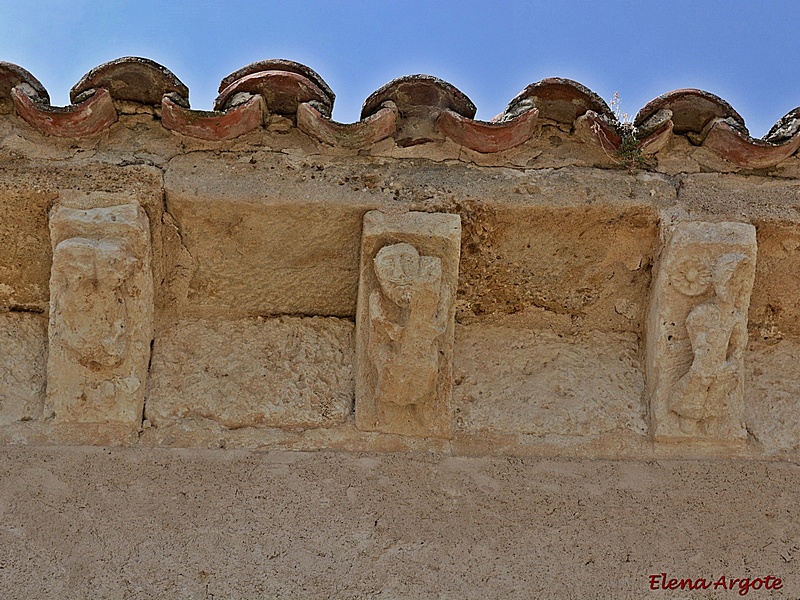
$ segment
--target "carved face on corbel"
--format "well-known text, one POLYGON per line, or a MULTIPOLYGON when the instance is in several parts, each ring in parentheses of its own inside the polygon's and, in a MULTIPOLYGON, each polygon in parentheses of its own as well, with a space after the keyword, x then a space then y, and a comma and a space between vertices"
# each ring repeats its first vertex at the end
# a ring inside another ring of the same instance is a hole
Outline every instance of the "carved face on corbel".
POLYGON ((415 247, 407 243, 400 243, 383 247, 374 258, 374 266, 377 279, 384 294, 399 306, 405 306, 409 304, 413 285, 418 278, 420 270, 420 256, 415 247))
POLYGON ((738 306, 744 283, 749 277, 748 269, 750 261, 746 255, 739 253, 731 253, 721 256, 716 263, 712 275, 712 284, 718 298, 725 303, 738 306))
POLYGON ((63 326, 57 329, 62 332, 62 340, 65 346, 77 354, 79 363, 90 368, 118 366, 124 359, 127 351, 127 306, 121 289, 137 267, 138 261, 120 243, 76 238, 72 238, 59 244, 54 253, 54 272, 58 278, 53 289, 59 290, 55 318, 63 322, 63 326))

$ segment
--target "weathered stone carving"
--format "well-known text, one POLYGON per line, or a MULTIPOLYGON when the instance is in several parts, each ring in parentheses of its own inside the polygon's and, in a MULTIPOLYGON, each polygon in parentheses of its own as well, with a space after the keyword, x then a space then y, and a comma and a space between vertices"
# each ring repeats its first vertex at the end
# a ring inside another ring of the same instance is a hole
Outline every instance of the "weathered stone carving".
POLYGON ((677 225, 657 266, 648 329, 648 386, 653 433, 656 439, 663 440, 687 438, 714 441, 734 441, 746 438, 743 397, 744 353, 747 343, 747 315, 755 272, 756 250, 755 228, 750 224, 693 222, 677 225))
POLYGON ((452 434, 452 364, 454 321, 454 307, 460 251, 460 220, 457 215, 413 212, 400 215, 389 215, 376 211, 365 214, 362 240, 361 269, 357 315, 356 425, 359 429, 416 436, 449 438, 452 434))
POLYGON ((149 222, 143 209, 139 205, 127 204, 107 208, 79 209, 56 206, 50 213, 50 226, 53 259, 50 283, 50 309, 46 415, 56 422, 139 423, 141 419, 153 326, 153 290, 149 222))

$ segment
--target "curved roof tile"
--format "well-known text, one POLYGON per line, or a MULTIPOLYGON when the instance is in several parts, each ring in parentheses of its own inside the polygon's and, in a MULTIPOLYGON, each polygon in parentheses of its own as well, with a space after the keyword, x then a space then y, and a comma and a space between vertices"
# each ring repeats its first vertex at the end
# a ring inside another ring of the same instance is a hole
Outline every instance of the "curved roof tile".
POLYGON ((389 101, 394 103, 401 115, 407 115, 421 107, 429 107, 435 109, 448 109, 470 119, 474 117, 477 111, 476 107, 470 99, 453 85, 430 75, 419 74, 401 77, 393 80, 384 85, 368 97, 362 106, 361 119, 366 118, 378 111, 384 102, 389 101))
POLYGON ((315 71, 309 67, 300 63, 294 61, 283 59, 268 59, 252 63, 234 72, 222 79, 218 89, 218 94, 236 81, 246 76, 265 71, 283 71, 295 73, 304 77, 312 82, 329 98, 329 102, 332 107, 335 99, 335 94, 321 76, 315 71))
MULTIPOLYGON (((224 77, 213 111, 189 110, 188 89, 171 71, 150 59, 126 56, 93 68, 70 90, 71 106, 52 108, 47 90, 28 71, 12 63, 0 62, 0 113, 14 110, 35 128, 49 135, 72 137, 91 135, 111 125, 118 117, 113 100, 127 100, 160 107, 163 127, 184 135, 212 141, 231 139, 261 127, 268 112, 296 116, 298 128, 326 144, 358 149, 390 136, 410 135, 418 144, 442 136, 481 153, 499 152, 523 143, 535 135, 544 120, 574 125, 576 134, 612 153, 621 143, 619 122, 605 101, 580 83, 564 78, 547 78, 526 87, 509 104, 504 113, 489 122, 474 120, 476 109, 468 97, 451 84, 430 75, 411 75, 392 80, 369 96, 364 103, 359 123, 341 124, 330 119, 335 94, 317 72, 303 64, 283 59, 259 60, 224 77)), ((653 100, 640 110, 630 131, 641 152, 654 153, 668 146, 672 134, 682 135, 730 162, 749 169, 774 166, 800 150, 800 106, 785 114, 762 140, 750 137, 742 117, 723 99, 699 89, 677 89, 653 100)))
POLYGON ((615 120, 612 112, 605 101, 598 95, 581 84, 573 80, 562 78, 547 78, 528 86, 515 97, 508 105, 506 112, 514 111, 519 104, 526 101, 532 101, 534 105, 539 111, 540 118, 571 124, 578 118, 590 110, 603 117, 615 120))
POLYGON ((279 70, 270 70, 253 72, 235 80, 220 92, 214 103, 214 110, 225 110, 236 94, 243 92, 260 95, 266 100, 268 112, 286 115, 294 115, 299 105, 304 102, 317 102, 326 116, 332 113, 332 100, 326 93, 311 80, 303 75, 291 71, 279 70))
POLYGON ((137 57, 124 57, 103 64, 89 71, 70 91, 70 100, 74 103, 80 100, 81 95, 92 89, 106 88, 114 99, 134 101, 150 105, 160 105, 163 96, 173 91, 186 100, 188 107, 189 90, 169 69, 149 59, 137 57))
POLYGON ((30 72, 19 66, 8 62, 0 61, 0 102, 11 98, 11 90, 18 85, 23 84, 28 84, 36 94, 41 102, 48 103, 50 102, 49 94, 44 87, 30 72))
POLYGON ((664 109, 671 110, 675 133, 702 133, 711 120, 717 118, 732 118, 739 128, 746 131, 744 120, 727 102, 715 95, 699 89, 678 89, 662 95, 651 101, 641 109, 634 119, 634 125, 639 126, 655 114, 664 109))
POLYGON ((232 139, 260 127, 263 123, 264 102, 260 96, 253 96, 248 100, 223 112, 219 111, 197 111, 188 109, 173 100, 169 95, 165 95, 162 102, 162 124, 166 128, 188 136, 200 139, 215 141, 232 139))
POLYGON ((449 138, 463 146, 482 153, 491 153, 506 150, 517 146, 529 140, 535 133, 538 122, 538 111, 535 107, 511 118, 490 122, 479 121, 467 118, 446 108, 437 118, 437 128, 449 138))
POLYGON ((713 151, 719 156, 737 165, 749 168, 765 168, 775 166, 796 152, 800 146, 800 133, 796 133, 793 137, 782 143, 776 144, 753 138, 743 133, 728 119, 717 119, 703 141, 702 146, 713 151))
POLYGON ((794 138, 800 129, 800 106, 788 112, 788 113, 779 119, 763 139, 768 142, 774 143, 778 143, 794 138))
POLYGON ((384 139, 394 134, 397 127, 397 109, 392 103, 387 101, 380 110, 365 119, 351 124, 344 124, 335 122, 323 114, 310 103, 301 103, 297 110, 297 123, 300 130, 320 141, 330 145, 351 148, 361 148, 384 139))
POLYGON ((59 137, 84 137, 98 133, 117 121, 118 116, 110 94, 105 88, 101 88, 81 103, 62 107, 55 107, 37 102, 21 89, 21 85, 10 90, 18 114, 34 128, 46 134, 59 137))

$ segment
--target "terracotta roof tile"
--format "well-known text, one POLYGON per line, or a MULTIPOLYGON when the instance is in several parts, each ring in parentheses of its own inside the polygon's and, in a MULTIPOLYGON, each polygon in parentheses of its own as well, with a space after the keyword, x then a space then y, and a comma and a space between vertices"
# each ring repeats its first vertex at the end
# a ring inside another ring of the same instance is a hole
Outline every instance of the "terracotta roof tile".
POLYGON ((639 126, 655 114, 664 109, 672 110, 672 118, 675 134, 691 133, 701 134, 711 120, 717 118, 731 118, 737 123, 737 127, 746 130, 744 120, 726 101, 711 93, 696 89, 678 89, 662 95, 651 101, 641 109, 634 119, 634 125, 639 126))
POLYGON ((584 141, 595 143, 601 147, 606 153, 616 153, 622 143, 622 139, 613 121, 611 121, 604 115, 599 114, 592 110, 588 110, 584 113, 576 118, 574 124, 576 132, 584 141))
POLYGON ((330 145, 348 148, 362 148, 393 135, 397 128, 398 111, 392 102, 386 101, 379 110, 365 119, 351 124, 344 124, 333 121, 318 110, 311 103, 301 103, 297 110, 297 123, 300 130, 320 141, 330 145))
POLYGON ((753 138, 743 133, 728 119, 717 119, 709 130, 702 144, 703 147, 711 150, 721 157, 737 165, 752 168, 764 168, 776 165, 796 152, 800 146, 800 133, 796 133, 793 137, 782 143, 776 144, 753 138))
POLYGON ((169 95, 164 95, 162 102, 162 123, 166 128, 191 137, 212 141, 232 139, 262 126, 264 118, 265 107, 262 97, 257 95, 251 97, 245 102, 232 107, 225 111, 199 111, 187 109, 172 100, 169 95))
POLYGON ((369 96, 362 107, 361 120, 350 124, 337 123, 330 118, 336 95, 314 69, 289 60, 273 59, 255 62, 223 78, 213 111, 189 110, 188 89, 168 69, 146 58, 124 57, 93 68, 70 90, 71 106, 52 107, 44 86, 23 67, 0 61, 0 113, 15 112, 30 125, 45 134, 64 137, 79 137, 97 134, 118 119, 116 99, 162 108, 153 114, 161 118, 163 126, 179 134, 211 141, 228 140, 261 128, 270 113, 290 116, 304 133, 325 144, 356 150, 392 136, 399 147, 448 139, 480 153, 494 153, 518 146, 535 137, 547 122, 569 124, 583 141, 598 144, 612 159, 624 140, 648 155, 666 148, 673 135, 685 135, 694 143, 732 163, 747 168, 773 167, 800 149, 800 106, 783 117, 762 140, 751 138, 740 115, 723 99, 698 89, 679 89, 657 97, 638 112, 632 126, 625 128, 598 94, 570 79, 548 78, 528 86, 510 102, 505 111, 490 122, 475 120, 476 107, 469 98, 451 84, 429 75, 411 75, 393 80, 369 96))
POLYGON ((800 129, 800 107, 797 107, 779 119, 764 138, 764 140, 773 143, 779 143, 794 138, 800 129))
POLYGON ((419 113, 419 109, 448 109, 470 119, 475 116, 477 109, 471 100, 454 86, 438 78, 428 75, 410 75, 395 79, 384 85, 368 97, 362 106, 361 117, 363 119, 377 112, 385 101, 393 101, 401 115, 405 116, 412 113, 419 113))
POLYGON ((150 105, 160 105, 164 94, 174 92, 186 100, 188 106, 189 90, 174 74, 165 67, 149 59, 136 57, 124 57, 103 64, 89 71, 70 91, 70 100, 74 103, 80 101, 82 95, 91 89, 106 88, 114 99, 132 101, 150 105))
POLYGON ((479 121, 467 118, 449 109, 442 111, 437 120, 437 127, 449 138, 463 146, 482 153, 491 153, 506 150, 517 146, 529 140, 534 134, 537 128, 539 111, 535 108, 531 108, 512 118, 490 122, 479 121))
POLYGON ((15 87, 21 84, 26 84, 30 87, 30 91, 37 97, 39 101, 48 104, 50 101, 49 95, 44 87, 33 75, 23 68, 11 63, 0 61, 0 111, 7 112, 11 110, 11 90, 15 87))
POLYGON ((317 102, 324 113, 331 115, 333 103, 333 99, 310 79, 293 71, 275 70, 267 70, 250 73, 232 82, 222 90, 214 103, 215 110, 225 110, 235 95, 242 92, 261 95, 266 101, 268 110, 272 113, 287 115, 294 115, 299 104, 303 102, 317 102))
POLYGON ((98 133, 112 124, 117 120, 118 116, 110 94, 105 88, 101 88, 81 103, 64 107, 53 107, 48 104, 41 104, 24 91, 24 85, 14 87, 11 91, 12 96, 17 113, 32 126, 43 133, 59 137, 84 137, 98 133))
POLYGON ((605 101, 596 94, 581 84, 570 79, 558 78, 546 78, 536 83, 529 85, 510 102, 505 112, 514 111, 517 105, 529 100, 539 111, 540 118, 571 124, 578 118, 590 110, 601 116, 613 119, 613 114, 605 101))
POLYGON ((300 63, 284 59, 269 59, 252 63, 234 72, 222 79, 218 89, 219 93, 236 81, 250 75, 266 71, 282 71, 294 73, 302 76, 314 83, 328 98, 331 106, 333 105, 335 98, 335 94, 321 76, 315 71, 309 67, 300 63))

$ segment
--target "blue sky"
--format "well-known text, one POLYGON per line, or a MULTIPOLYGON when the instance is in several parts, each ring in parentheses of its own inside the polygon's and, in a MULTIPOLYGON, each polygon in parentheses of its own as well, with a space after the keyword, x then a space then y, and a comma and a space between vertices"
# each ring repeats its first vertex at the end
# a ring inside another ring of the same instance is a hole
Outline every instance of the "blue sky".
POLYGON ((361 103, 373 91, 395 77, 416 73, 429 73, 452 83, 476 102, 479 118, 488 119, 498 113, 526 85, 550 76, 568 77, 583 83, 608 101, 617 90, 623 111, 633 116, 648 100, 679 87, 699 87, 723 97, 744 117, 753 135, 762 136, 779 117, 800 104, 800 88, 797 63, 800 52, 800 1, 633 0, 598 2, 563 0, 546 2, 460 1, 317 1, 285 0, 281 2, 231 0, 218 2, 41 0, 25 2, 0 0, 0 58, 28 69, 47 87, 54 105, 68 104, 68 90, 91 67, 124 55, 148 56, 172 70, 189 88, 191 105, 199 109, 210 109, 221 78, 248 63, 267 58, 285 58, 301 62, 317 70, 337 94, 333 118, 347 123, 358 119, 361 103))

